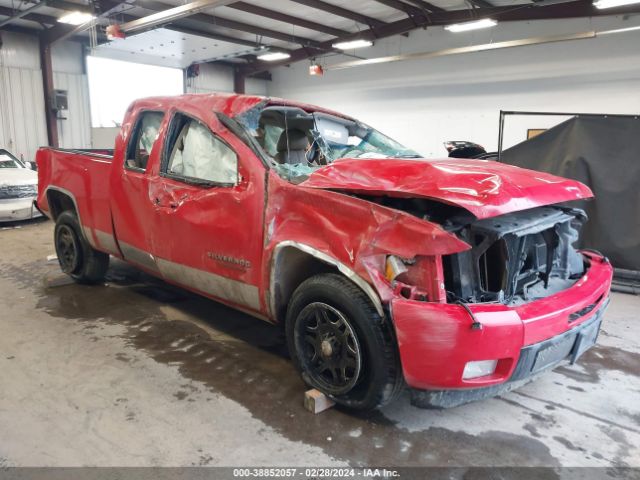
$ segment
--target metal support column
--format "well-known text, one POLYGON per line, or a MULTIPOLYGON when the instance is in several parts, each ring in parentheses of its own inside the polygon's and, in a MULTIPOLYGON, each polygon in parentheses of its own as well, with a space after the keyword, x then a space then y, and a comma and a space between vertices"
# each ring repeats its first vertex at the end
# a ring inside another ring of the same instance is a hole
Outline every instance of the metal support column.
POLYGON ((52 62, 51 49, 52 45, 47 43, 42 37, 40 40, 40 56, 43 81, 44 98, 47 133, 49 146, 56 148, 59 147, 58 131, 57 118, 53 108, 52 96, 54 92, 52 62))
POLYGON ((246 78, 242 71, 238 68, 234 68, 233 76, 233 80, 234 86, 233 84, 234 93, 241 94, 245 94, 245 82, 246 78))

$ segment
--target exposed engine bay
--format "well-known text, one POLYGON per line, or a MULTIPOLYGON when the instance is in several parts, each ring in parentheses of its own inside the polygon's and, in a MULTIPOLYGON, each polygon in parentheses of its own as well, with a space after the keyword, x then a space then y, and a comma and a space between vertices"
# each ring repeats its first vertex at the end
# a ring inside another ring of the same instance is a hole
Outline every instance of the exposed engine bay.
POLYGON ((473 303, 494 302, 517 304, 548 296, 569 287, 583 275, 585 267, 583 258, 573 246, 579 235, 579 230, 586 219, 584 211, 557 207, 541 207, 530 210, 512 213, 478 221, 458 228, 456 232, 459 237, 471 245, 473 249, 444 257, 445 286, 449 300, 473 303))
MULTIPOLYGON (((464 209, 424 199, 382 198, 364 197, 371 201, 407 212, 440 225, 470 245, 471 249, 451 255, 442 256, 447 301, 451 303, 487 303, 494 302, 515 305, 546 297, 570 287, 585 273, 584 257, 572 246, 578 239, 580 229, 587 218, 582 210, 556 206, 540 207, 479 220, 464 209)), ((414 261, 406 259, 407 266, 414 261)))

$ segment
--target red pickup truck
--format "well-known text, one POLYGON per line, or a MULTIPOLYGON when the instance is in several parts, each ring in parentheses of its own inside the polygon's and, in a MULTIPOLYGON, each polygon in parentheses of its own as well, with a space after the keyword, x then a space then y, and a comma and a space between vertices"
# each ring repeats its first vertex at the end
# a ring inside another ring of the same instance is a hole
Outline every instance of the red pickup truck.
POLYGON ((291 356, 305 382, 353 409, 371 409, 390 402, 405 385, 411 388, 413 404, 428 407, 453 406, 510 389, 563 361, 573 362, 596 341, 609 293, 613 268, 600 253, 573 249, 585 214, 566 202, 592 197, 590 189, 578 182, 491 161, 454 159, 428 160, 356 119, 312 105, 253 96, 215 94, 142 99, 129 107, 112 155, 42 147, 37 154, 39 181, 37 206, 55 221, 55 247, 62 270, 79 282, 96 283, 103 279, 111 254, 170 282, 284 327, 291 356))

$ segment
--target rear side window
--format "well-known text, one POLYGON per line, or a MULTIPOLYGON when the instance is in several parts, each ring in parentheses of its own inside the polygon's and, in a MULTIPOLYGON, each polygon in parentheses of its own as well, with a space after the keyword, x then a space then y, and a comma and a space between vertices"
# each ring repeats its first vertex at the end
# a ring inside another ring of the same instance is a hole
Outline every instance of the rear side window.
POLYGON ((137 121, 127 149, 127 154, 125 164, 126 168, 134 170, 142 171, 146 170, 147 164, 155 143, 158 138, 160 126, 164 117, 164 113, 160 112, 142 112, 137 121))
POLYGON ((181 114, 177 114, 172 121, 169 140, 166 151, 167 157, 163 170, 166 175, 191 183, 232 186, 237 184, 237 176, 238 163, 236 153, 204 124, 197 120, 181 114))

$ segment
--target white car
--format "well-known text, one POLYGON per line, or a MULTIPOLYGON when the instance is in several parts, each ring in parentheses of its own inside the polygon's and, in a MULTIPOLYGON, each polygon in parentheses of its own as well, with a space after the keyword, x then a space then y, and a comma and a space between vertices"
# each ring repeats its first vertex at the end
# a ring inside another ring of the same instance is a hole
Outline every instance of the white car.
POLYGON ((0 222, 4 222, 30 219, 42 215, 35 207, 33 203, 37 195, 38 176, 36 172, 27 167, 23 162, 18 159, 6 150, 0 148, 0 222))

